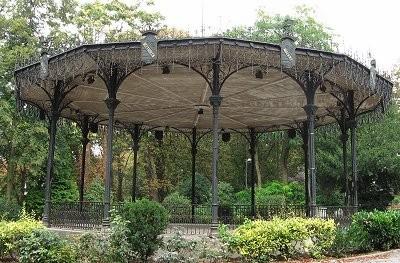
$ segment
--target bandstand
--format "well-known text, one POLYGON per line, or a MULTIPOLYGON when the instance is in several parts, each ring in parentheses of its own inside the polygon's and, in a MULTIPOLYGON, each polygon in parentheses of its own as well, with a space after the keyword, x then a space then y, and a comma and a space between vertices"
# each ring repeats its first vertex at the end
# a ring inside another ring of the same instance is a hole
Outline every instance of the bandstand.
MULTIPOLYGON (((352 179, 345 184, 351 194, 347 206, 358 207, 357 184, 356 131, 358 116, 365 114, 378 114, 388 106, 393 85, 389 80, 377 73, 374 61, 368 67, 346 55, 298 47, 290 34, 283 36, 280 45, 221 37, 159 40, 155 32, 149 31, 144 33, 141 41, 98 44, 86 44, 50 56, 44 46, 39 61, 18 67, 15 72, 18 99, 22 108, 33 105, 48 114, 50 136, 45 191, 44 222, 49 223, 49 215, 51 208, 51 181, 55 147, 57 123, 61 117, 80 123, 83 136, 82 145, 84 154, 88 142, 87 135, 99 125, 107 126, 107 146, 105 186, 102 206, 102 224, 107 227, 110 222, 113 132, 115 127, 127 129, 132 136, 132 149, 134 153, 132 200, 136 198, 137 158, 141 135, 148 130, 159 134, 165 129, 183 133, 192 144, 192 190, 195 182, 197 143, 207 133, 212 133, 212 187, 211 224, 214 228, 218 223, 218 164, 220 138, 230 133, 241 133, 249 142, 251 161, 251 216, 255 215, 254 185, 255 161, 255 151, 258 135, 267 132, 283 130, 301 134, 304 144, 306 173, 307 215, 316 216, 317 207, 316 196, 315 128, 338 122, 342 134, 343 150, 343 162, 346 162, 346 143, 350 132, 351 147, 352 179)), ((83 188, 85 176, 83 167, 81 177, 80 202, 83 202, 83 188)), ((346 169, 342 172, 348 178, 346 169)))

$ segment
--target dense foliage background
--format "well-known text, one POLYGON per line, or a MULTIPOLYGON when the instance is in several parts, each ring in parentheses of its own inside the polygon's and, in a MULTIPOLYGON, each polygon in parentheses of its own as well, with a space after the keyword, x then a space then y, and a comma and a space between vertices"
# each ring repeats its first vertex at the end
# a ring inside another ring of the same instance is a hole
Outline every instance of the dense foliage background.
MULTIPOLYGON (((49 37, 52 50, 68 48, 76 43, 96 43, 115 40, 136 40, 140 38, 140 30, 151 28, 161 28, 160 36, 177 38, 188 36, 187 32, 164 26, 162 14, 146 11, 145 7, 153 4, 148 1, 137 0, 128 5, 119 0, 105 1, 87 1, 83 4, 74 0, 55 1, 51 0, 18 0, 12 1, 0 0, 0 194, 5 201, 21 205, 25 203, 28 210, 33 210, 40 214, 44 199, 43 190, 48 143, 47 120, 19 113, 15 107, 13 71, 16 63, 38 53, 40 35, 49 37)), ((398 135, 400 128, 398 107, 394 105, 387 113, 386 118, 371 124, 362 125, 358 130, 358 143, 361 204, 379 200, 387 204, 399 191, 400 167, 400 139, 398 135)), ((139 154, 139 196, 161 201, 172 192, 181 199, 190 196, 190 174, 191 168, 190 145, 185 137, 167 131, 161 144, 150 133, 142 139, 139 154)), ((302 143, 301 138, 290 139, 286 133, 271 133, 260 136, 256 155, 257 185, 257 200, 273 200, 300 203, 304 202, 303 190, 304 174, 302 143)), ((52 200, 78 201, 78 194, 81 142, 79 128, 74 123, 60 121, 57 136, 56 158, 52 186, 52 200)), ((317 131, 317 172, 319 203, 330 204, 343 204, 344 186, 345 181, 342 175, 339 132, 317 131)), ((221 144, 219 170, 220 189, 223 202, 242 203, 249 199, 249 192, 246 188, 245 161, 248 157, 248 143, 238 135, 233 135, 230 142, 221 144)), ((298 7, 296 16, 291 17, 298 45, 327 50, 336 49, 335 37, 331 30, 314 19, 312 10, 306 7, 298 7)), ((114 168, 113 198, 117 201, 129 199, 132 179, 132 165, 133 159, 129 134, 122 131, 117 131, 114 144, 114 168)), ((85 187, 85 199, 101 201, 103 196, 105 130, 101 129, 97 134, 90 134, 91 141, 87 151, 87 165, 85 187)), ((265 10, 260 10, 252 28, 237 27, 224 32, 227 36, 279 43, 286 17, 277 15, 271 16, 265 10)), ((198 195, 195 199, 200 203, 209 202, 211 151, 211 138, 206 135, 199 145, 197 160, 198 195)), ((400 71, 393 68, 393 74, 398 87, 400 71)))

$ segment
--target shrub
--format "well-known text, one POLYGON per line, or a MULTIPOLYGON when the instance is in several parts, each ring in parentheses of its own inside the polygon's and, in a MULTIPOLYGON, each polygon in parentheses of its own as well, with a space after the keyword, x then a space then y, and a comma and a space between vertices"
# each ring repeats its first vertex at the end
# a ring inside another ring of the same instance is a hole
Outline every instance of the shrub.
POLYGON ((85 200, 88 201, 101 201, 103 200, 104 192, 104 185, 103 181, 101 177, 96 177, 89 183, 88 188, 85 194, 85 200))
MULTIPOLYGON (((292 182, 287 184, 277 181, 273 181, 266 184, 261 187, 256 187, 256 203, 260 205, 274 205, 297 204, 304 204, 304 186, 297 182, 292 182)), ((250 204, 251 196, 250 189, 245 189, 235 194, 236 199, 238 204, 250 204)))
POLYGON ((352 238, 348 229, 342 228, 338 228, 335 237, 333 244, 329 250, 328 255, 335 257, 342 257, 346 255, 355 251, 356 251, 356 247, 355 246, 352 238))
POLYGON ((251 199, 251 194, 249 189, 245 189, 243 190, 235 193, 236 204, 237 203, 239 205, 250 205, 251 199))
POLYGON ((326 206, 340 206, 345 203, 345 198, 344 193, 338 190, 336 190, 332 192, 328 194, 329 193, 324 192, 318 195, 317 196, 317 203, 322 204, 326 206))
POLYGON ((16 257, 18 253, 18 247, 19 241, 26 237, 30 235, 34 230, 44 228, 43 224, 39 221, 36 220, 31 216, 27 214, 23 211, 20 216, 20 218, 16 221, 9 222, 3 221, 0 222, 0 257, 8 257, 6 256, 16 257))
POLYGON ((252 262, 264 262, 273 259, 284 259, 296 257, 302 255, 309 255, 315 257, 320 257, 332 244, 334 240, 336 228, 335 223, 331 220, 295 218, 285 219, 280 219, 276 218, 270 221, 257 220, 255 221, 248 221, 234 231, 227 231, 227 229, 221 229, 221 240, 227 244, 229 248, 239 253, 246 259, 252 262))
POLYGON ((183 237, 181 232, 177 231, 172 237, 165 240, 163 247, 165 251, 161 251, 160 256, 156 257, 156 262, 165 263, 183 263, 194 262, 197 258, 194 253, 197 252, 197 242, 192 240, 188 240, 183 237))
POLYGON ((19 248, 19 262, 24 263, 68 263, 75 262, 76 258, 73 250, 71 245, 67 241, 60 238, 60 236, 55 233, 45 229, 36 229, 28 236, 23 238, 19 243, 19 248))
POLYGON ((17 219, 20 212, 20 209, 19 205, 14 202, 7 202, 4 198, 0 197, 0 220, 13 220, 17 219))
MULTIPOLYGON (((200 175, 201 174, 196 174, 195 177, 195 204, 203 204, 209 202, 211 198, 210 192, 211 186, 210 180, 204 176, 200 175)), ((178 191, 181 195, 185 196, 189 199, 191 199, 192 189, 191 184, 192 186, 192 182, 191 177, 187 177, 178 187, 178 191)))
POLYGON ((112 221, 109 231, 88 232, 80 236, 77 241, 76 248, 78 258, 80 259, 79 262, 90 263, 127 263, 132 257, 130 245, 128 239, 129 230, 127 228, 127 223, 119 216, 115 216, 112 221))
POLYGON ((190 220, 191 216, 191 201, 185 196, 181 195, 177 192, 175 192, 171 194, 167 196, 166 196, 162 203, 162 205, 166 208, 169 213, 171 217, 172 222, 190 222, 187 220, 190 220))
POLYGON ((392 206, 396 206, 400 205, 400 195, 396 195, 396 197, 395 195, 391 203, 392 206))
POLYGON ((231 184, 222 181, 218 183, 218 189, 219 203, 221 207, 229 207, 233 204, 235 199, 234 190, 231 184))
POLYGON ((355 214, 349 231, 352 238, 356 244, 357 248, 362 251, 383 250, 387 250, 393 248, 400 248, 400 212, 396 211, 375 211, 373 212, 359 212, 355 214))
POLYGON ((132 250, 139 259, 145 260, 153 254, 161 243, 159 236, 166 229, 168 222, 168 212, 163 206, 155 202, 146 199, 142 199, 133 203, 125 203, 121 209, 120 214, 124 220, 128 221, 127 226, 129 232, 129 236, 128 240, 131 246, 132 250))

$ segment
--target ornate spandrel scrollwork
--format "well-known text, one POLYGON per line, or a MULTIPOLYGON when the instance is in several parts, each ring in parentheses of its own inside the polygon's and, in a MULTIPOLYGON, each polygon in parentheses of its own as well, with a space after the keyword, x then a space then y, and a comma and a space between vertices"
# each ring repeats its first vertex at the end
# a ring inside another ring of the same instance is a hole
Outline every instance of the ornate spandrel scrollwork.
POLYGON ((95 63, 95 74, 101 77, 109 89, 113 85, 113 89, 117 89, 128 75, 142 66, 141 57, 141 49, 137 45, 133 46, 128 45, 124 47, 116 49, 115 47, 110 49, 100 49, 87 51, 88 54, 95 63))

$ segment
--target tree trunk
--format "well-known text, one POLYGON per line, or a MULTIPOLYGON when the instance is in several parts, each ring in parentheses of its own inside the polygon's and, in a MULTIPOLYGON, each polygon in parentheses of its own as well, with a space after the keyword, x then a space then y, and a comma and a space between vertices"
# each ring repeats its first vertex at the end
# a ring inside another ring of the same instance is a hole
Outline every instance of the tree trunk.
POLYGON ((149 198, 150 196, 152 200, 157 201, 158 199, 158 192, 156 187, 155 186, 156 177, 155 176, 155 169, 153 159, 154 161, 154 154, 152 142, 146 144, 146 147, 144 147, 143 155, 145 161, 144 165, 146 176, 147 181, 146 184, 148 192, 149 198))
POLYGON ((14 159, 15 151, 15 149, 12 145, 10 151, 10 152, 8 160, 7 174, 6 185, 7 183, 6 190, 6 199, 9 203, 12 199, 12 197, 14 190, 15 187, 14 187, 16 167, 16 163, 14 159))
POLYGON ((103 131, 102 148, 103 165, 104 169, 103 177, 104 181, 106 177, 106 172, 107 160, 106 155, 107 157, 107 129, 104 129, 103 131))
POLYGON ((117 191, 117 195, 116 197, 118 202, 122 202, 123 200, 122 185, 123 187, 123 174, 121 170, 120 163, 118 163, 117 176, 118 176, 117 191))
POLYGON ((259 162, 258 153, 258 149, 256 146, 255 157, 255 165, 257 177, 257 186, 260 187, 262 186, 262 179, 260 166, 259 162))
POLYGON ((163 143, 161 140, 156 147, 157 147, 156 155, 154 156, 155 158, 155 170, 158 188, 158 200, 161 201, 165 198, 166 194, 165 187, 165 157, 164 152, 162 148, 163 143))
POLYGON ((282 171, 281 176, 282 182, 287 183, 288 181, 288 168, 289 150, 289 138, 287 134, 287 132, 284 137, 282 148, 282 161, 281 159, 282 165, 282 171))
POLYGON ((17 194, 18 200, 18 202, 21 206, 24 203, 25 199, 25 194, 24 196, 25 191, 25 187, 27 180, 27 169, 24 167, 23 167, 20 172, 21 175, 20 180, 20 186, 19 184, 20 190, 18 196, 17 194))

